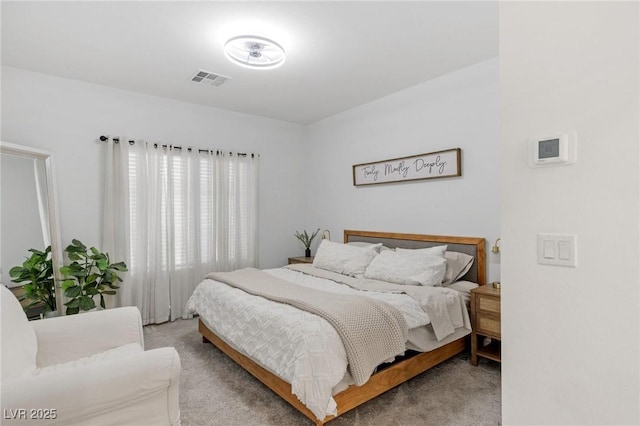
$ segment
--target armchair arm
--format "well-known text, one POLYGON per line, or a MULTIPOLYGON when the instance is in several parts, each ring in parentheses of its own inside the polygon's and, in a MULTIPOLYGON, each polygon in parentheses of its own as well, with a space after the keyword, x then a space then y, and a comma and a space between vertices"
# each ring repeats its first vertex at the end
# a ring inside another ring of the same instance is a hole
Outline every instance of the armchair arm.
POLYGON ((144 345, 141 316, 137 307, 123 307, 118 308, 53 318, 30 322, 36 334, 38 343, 37 363, 39 367, 65 362, 79 358, 88 356, 130 343, 139 343, 144 349, 144 345))
POLYGON ((79 367, 40 374, 25 376, 3 381, 1 398, 3 413, 15 413, 20 409, 26 409, 27 420, 3 418, 3 424, 59 424, 70 425, 83 424, 136 425, 143 424, 166 425, 179 425, 178 391, 181 366, 179 357, 175 349, 167 347, 144 352, 79 367), (54 414, 55 419, 39 420, 31 417, 32 410, 42 409, 54 414))

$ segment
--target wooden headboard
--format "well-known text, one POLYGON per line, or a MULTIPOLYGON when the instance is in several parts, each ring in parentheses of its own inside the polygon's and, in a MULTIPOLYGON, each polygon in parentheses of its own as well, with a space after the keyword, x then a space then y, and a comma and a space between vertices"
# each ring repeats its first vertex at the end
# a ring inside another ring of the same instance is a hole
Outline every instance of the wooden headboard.
POLYGON ((411 249, 426 248, 445 244, 448 246, 447 251, 452 251, 461 252, 475 257, 474 265, 461 279, 474 282, 480 285, 486 284, 486 266, 485 239, 476 237, 442 236, 415 234, 392 233, 368 231, 350 230, 344 230, 344 243, 353 242, 359 242, 380 243, 390 248, 395 248, 397 247, 411 249))

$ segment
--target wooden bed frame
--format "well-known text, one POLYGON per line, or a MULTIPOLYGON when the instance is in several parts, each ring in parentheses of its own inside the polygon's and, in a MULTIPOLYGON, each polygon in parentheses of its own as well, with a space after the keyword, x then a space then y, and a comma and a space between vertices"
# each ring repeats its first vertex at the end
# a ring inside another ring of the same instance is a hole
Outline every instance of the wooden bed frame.
MULTIPOLYGON (((291 391, 291 384, 278 377, 229 345, 209 329, 200 319, 199 330, 203 337, 203 342, 210 342, 316 424, 321 425, 397 386, 463 351, 466 346, 466 336, 431 351, 417 354, 406 358, 372 375, 363 386, 351 386, 334 396, 337 406, 337 416, 328 416, 320 420, 304 405, 298 399, 291 391)), ((448 244, 449 250, 461 251, 471 254, 476 258, 473 268, 462 278, 474 281, 481 285, 486 284, 485 255, 485 239, 472 237, 441 236, 344 230, 344 242, 360 241, 367 242, 381 242, 390 247, 420 248, 448 244)))

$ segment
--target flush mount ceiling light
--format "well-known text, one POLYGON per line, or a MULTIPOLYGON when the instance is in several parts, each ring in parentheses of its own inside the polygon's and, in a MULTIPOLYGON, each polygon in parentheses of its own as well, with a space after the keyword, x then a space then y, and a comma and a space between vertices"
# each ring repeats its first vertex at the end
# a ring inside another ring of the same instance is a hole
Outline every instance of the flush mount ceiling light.
POLYGON ((225 55, 233 62, 241 66, 254 69, 272 69, 281 66, 285 61, 286 57, 284 49, 277 43, 270 39, 264 37, 247 35, 233 37, 224 44, 225 55))

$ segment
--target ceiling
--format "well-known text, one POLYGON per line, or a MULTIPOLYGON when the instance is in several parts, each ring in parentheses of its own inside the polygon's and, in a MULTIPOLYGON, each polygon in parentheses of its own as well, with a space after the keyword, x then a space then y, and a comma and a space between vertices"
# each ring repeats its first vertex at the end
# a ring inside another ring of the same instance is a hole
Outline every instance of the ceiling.
POLYGON ((38 72, 194 103, 297 123, 308 124, 395 92, 498 55, 498 2, 394 2, 266 2, 136 2, 20 2, 2 1, 2 64, 38 72), (262 30, 263 35, 276 36, 287 52, 286 64, 273 70, 251 70, 234 65, 224 55, 222 46, 230 34, 224 34, 230 23, 247 20, 259 21, 272 27, 262 30), (190 79, 200 69, 232 78, 219 87, 193 84, 190 79))

